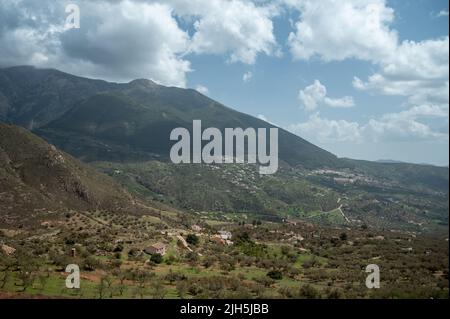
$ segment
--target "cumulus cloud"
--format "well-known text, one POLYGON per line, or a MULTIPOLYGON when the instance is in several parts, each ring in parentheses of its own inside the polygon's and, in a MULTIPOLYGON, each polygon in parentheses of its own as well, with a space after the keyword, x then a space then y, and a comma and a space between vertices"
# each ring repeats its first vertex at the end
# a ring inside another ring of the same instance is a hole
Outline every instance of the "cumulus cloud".
POLYGON ((449 110, 448 105, 444 104, 440 105, 420 105, 401 112, 385 114, 379 118, 370 120, 364 124, 343 120, 332 120, 321 117, 319 113, 315 113, 309 117, 308 121, 288 126, 287 129, 294 133, 318 143, 348 142, 353 143, 372 143, 410 140, 411 138, 417 141, 448 141, 449 137, 448 129, 444 130, 434 130, 423 121, 427 119, 432 119, 443 123, 448 122, 449 110))
POLYGON ((319 80, 315 80, 313 84, 307 87, 299 92, 298 98, 301 104, 306 111, 313 111, 317 109, 320 105, 324 105, 335 108, 347 108, 354 107, 355 103, 353 97, 347 96, 340 98, 331 98, 327 96, 327 90, 325 86, 321 84, 319 80))
POLYGON ((51 52, 56 50, 55 41, 55 35, 62 28, 55 24, 50 23, 49 21, 56 20, 58 16, 64 17, 65 13, 54 4, 50 2, 45 8, 38 3, 28 0, 8 2, 4 1, 0 2, 0 65, 5 65, 26 64, 30 62, 38 64, 47 61, 51 52))
POLYGON ((424 105, 416 106, 408 110, 396 113, 391 113, 383 115, 380 119, 371 119, 363 128, 364 132, 368 140, 377 142, 384 140, 407 140, 412 137, 416 140, 441 141, 448 140, 448 130, 445 132, 433 130, 429 125, 422 122, 427 119, 435 119, 444 122, 448 119, 449 113, 448 105, 443 104, 441 105, 424 105))
POLYGON ((291 125, 287 127, 288 130, 312 141, 316 141, 321 143, 340 142, 360 143, 362 140, 360 125, 356 122, 351 122, 344 120, 331 120, 322 118, 319 113, 311 115, 307 122, 291 125))
POLYGON ((380 68, 366 81, 355 78, 354 87, 363 90, 374 91, 380 94, 405 96, 414 104, 429 102, 441 102, 448 99, 449 55, 449 41, 448 36, 440 39, 431 39, 418 42, 412 41, 399 41, 398 33, 392 26, 395 16, 394 10, 388 6, 386 0, 363 0, 359 1, 345 0, 340 1, 328 0, 321 1, 305 0, 284 0, 287 4, 301 12, 300 19, 295 26, 295 32, 290 33, 289 40, 290 51, 295 59, 306 60, 316 57, 324 61, 340 61, 352 58, 371 62, 380 68))
POLYGON ((362 0, 358 1, 346 0, 341 1, 327 0, 316 1, 312 0, 288 0, 288 5, 300 11, 300 19, 295 25, 295 31, 289 35, 288 43, 292 54, 295 59, 307 60, 316 56, 325 61, 340 61, 350 58, 354 58, 376 62, 388 57, 396 47, 398 40, 397 32, 390 29, 390 25, 394 20, 394 10, 388 7, 384 0, 362 0))
POLYGON ((428 40, 420 42, 405 41, 396 49, 396 53, 388 60, 380 62, 380 71, 370 76, 365 82, 356 76, 353 83, 354 87, 360 90, 374 91, 381 94, 404 96, 408 98, 411 104, 416 104, 432 102, 437 103, 449 103, 449 37, 440 39, 428 40))
POLYGON ((289 45, 294 58, 307 60, 315 56, 325 61, 340 61, 345 59, 354 58, 372 62, 381 69, 364 81, 356 77, 354 81, 354 87, 361 90, 374 91, 380 94, 406 96, 412 104, 435 102, 448 102, 449 46, 448 36, 440 39, 431 39, 418 42, 412 41, 399 41, 397 31, 391 27, 394 20, 394 10, 388 6, 386 0, 339 1, 327 0, 323 1, 301 0, 289 0, 290 5, 301 11, 300 21, 296 25, 296 31, 289 36, 289 45))
POLYGON ((171 8, 165 5, 157 3, 136 3, 129 1, 124 1, 106 6, 100 3, 94 3, 86 4, 83 8, 89 12, 83 14, 83 27, 78 30, 74 30, 64 33, 61 37, 62 47, 66 55, 72 59, 89 62, 94 65, 96 71, 109 78, 114 78, 117 73, 118 80, 145 77, 166 85, 186 86, 186 73, 190 71, 190 63, 181 56, 189 46, 189 37, 187 33, 179 28, 171 8))
POLYGON ((363 128, 363 130, 366 135, 368 140, 373 142, 411 140, 412 137, 416 141, 420 140, 435 141, 444 140, 448 140, 448 132, 446 133, 435 131, 429 126, 415 119, 404 118, 401 114, 386 114, 379 120, 371 119, 363 128))
POLYGON ((180 14, 189 15, 195 19, 194 25, 195 31, 189 51, 196 53, 219 54, 227 54, 229 62, 241 62, 247 64, 255 64, 258 54, 277 55, 279 51, 273 31, 273 23, 271 19, 277 12, 271 6, 257 5, 251 1, 235 0, 231 1, 221 0, 194 0, 184 1, 176 0, 177 4, 175 8, 180 8, 180 14))
MULTIPOLYGON (((421 41, 400 41, 398 33, 393 27, 395 13, 386 0, 362 0, 358 1, 348 0, 337 1, 331 0, 316 1, 312 0, 280 0, 290 7, 300 12, 299 19, 294 25, 294 30, 289 37, 288 44, 293 58, 297 60, 307 60, 316 59, 326 62, 356 59, 372 63, 376 71, 366 79, 355 76, 353 83, 355 89, 373 94, 405 97, 409 109, 403 112, 386 114, 363 124, 327 120, 315 115, 306 123, 297 124, 297 129, 305 133, 325 123, 334 127, 341 126, 345 132, 356 132, 367 141, 408 138, 412 140, 423 139, 448 139, 448 119, 445 123, 438 114, 448 113, 449 95, 449 36, 421 41), (426 121, 430 116, 441 119, 440 124, 447 129, 435 130, 426 121)), ((326 90, 319 82, 301 91, 299 98, 306 111, 316 110, 321 103, 332 106, 334 102, 351 105, 351 99, 326 100, 326 90)), ((447 14, 443 10, 442 17, 447 14)))

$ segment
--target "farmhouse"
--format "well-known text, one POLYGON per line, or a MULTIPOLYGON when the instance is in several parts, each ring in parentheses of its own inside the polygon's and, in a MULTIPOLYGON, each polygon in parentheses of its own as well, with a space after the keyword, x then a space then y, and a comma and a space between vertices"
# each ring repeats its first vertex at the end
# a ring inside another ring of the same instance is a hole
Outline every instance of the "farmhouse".
POLYGON ((166 254, 166 250, 167 246, 165 244, 161 243, 156 243, 144 249, 145 253, 153 255, 154 254, 159 254, 163 256, 166 254))
POLYGON ((220 235, 214 235, 210 237, 210 239, 211 241, 218 245, 224 246, 228 245, 229 246, 233 245, 233 242, 230 240, 228 240, 222 239, 220 235))
POLYGON ((230 240, 232 239, 232 235, 231 232, 227 231, 224 231, 222 230, 218 232, 221 239, 226 240, 230 240))

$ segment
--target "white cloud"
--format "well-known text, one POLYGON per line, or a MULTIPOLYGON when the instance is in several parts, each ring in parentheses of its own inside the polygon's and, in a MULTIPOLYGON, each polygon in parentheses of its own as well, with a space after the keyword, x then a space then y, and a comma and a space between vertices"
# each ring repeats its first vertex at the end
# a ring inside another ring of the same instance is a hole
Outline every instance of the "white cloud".
POLYGON ((365 124, 343 120, 333 120, 322 118, 318 112, 309 117, 308 121, 288 126, 287 129, 294 133, 318 143, 350 142, 351 143, 371 143, 399 141, 405 140, 424 141, 448 141, 449 137, 448 129, 445 131, 438 131, 434 130, 428 125, 424 123, 425 120, 432 119, 448 124, 449 108, 445 103, 441 105, 421 105, 402 112, 386 114, 377 119, 371 119, 365 124))
POLYGON ((299 92, 298 98, 301 104, 306 111, 313 111, 323 104, 324 105, 335 108, 347 108, 354 107, 355 105, 353 97, 348 96, 341 98, 331 98, 327 96, 327 90, 325 86, 321 84, 319 80, 315 80, 313 84, 307 87, 299 92))
POLYGON ((448 17, 449 15, 449 11, 447 10, 441 10, 437 15, 437 17, 448 17))
MULTIPOLYGON (((449 94, 449 36, 421 41, 399 41, 398 32, 393 28, 396 13, 388 5, 386 0, 363 0, 359 1, 347 0, 336 1, 332 0, 315 1, 311 0, 282 0, 300 12, 300 19, 295 25, 295 31, 290 34, 288 43, 294 59, 304 60, 319 59, 326 62, 356 59, 371 62, 376 68, 375 72, 365 80, 355 76, 353 83, 354 88, 376 94, 405 97, 409 109, 403 112, 387 114, 364 124, 325 120, 316 115, 307 122, 298 125, 303 133, 326 124, 331 125, 336 131, 338 126, 342 128, 341 135, 336 135, 335 139, 342 140, 342 132, 357 132, 365 141, 374 141, 394 139, 425 140, 437 140, 448 139, 448 121, 437 115, 448 114, 449 94), (432 129, 437 123, 426 123, 430 117, 435 119, 439 118, 441 129, 432 129)), ((326 101, 326 88, 316 84, 300 92, 299 99, 307 111, 315 110, 321 103, 332 106, 334 102, 346 104, 344 100, 326 101)), ((319 134, 320 139, 324 140, 327 133, 338 134, 330 129, 324 129, 324 133, 319 134)), ((442 11, 441 16, 445 16, 448 12, 442 11)))
POLYGON ((328 106, 335 108, 350 108, 355 106, 355 103, 353 97, 347 96, 346 96, 342 98, 331 98, 327 97, 324 99, 324 103, 328 106))
POLYGON ((305 110, 312 111, 316 109, 326 96, 327 92, 325 87, 317 79, 313 84, 307 87, 299 92, 298 98, 305 110))
POLYGON ((303 123, 295 124, 288 126, 287 129, 295 134, 297 134, 302 137, 319 143, 342 142, 347 142, 358 143, 362 141, 361 128, 359 124, 355 122, 351 122, 343 120, 330 120, 321 118, 319 113, 312 114, 308 121, 303 123))
POLYGON ((417 140, 448 140, 448 131, 446 132, 435 131, 429 126, 420 121, 428 119, 436 119, 446 121, 449 115, 449 110, 448 105, 442 104, 444 105, 422 105, 413 107, 410 109, 402 112, 386 114, 381 117, 381 119, 372 119, 365 125, 364 130, 366 135, 371 141, 390 140, 400 140, 404 139, 408 140, 412 139, 417 140))
POLYGON ((398 40, 397 32, 390 29, 390 25, 394 20, 394 10, 388 7, 384 0, 362 0, 358 1, 348 0, 337 1, 333 0, 289 0, 288 4, 300 11, 300 19, 296 24, 296 30, 289 35, 288 43, 292 54, 295 59, 307 60, 315 56, 325 61, 340 61, 351 58, 355 58, 363 60, 376 62, 387 58, 396 47, 398 40))
POLYGON ((373 91, 379 94, 406 96, 411 104, 448 102, 449 56, 449 41, 448 36, 438 39, 431 39, 418 42, 412 41, 399 41, 397 31, 392 27, 394 20, 394 10, 388 6, 386 0, 362 0, 358 1, 348 0, 335 1, 331 0, 316 1, 310 0, 283 0, 289 5, 300 11, 300 20, 295 24, 296 31, 290 34, 288 43, 292 54, 295 59, 308 60, 315 57, 327 62, 332 61, 340 61, 353 58, 371 62, 379 68, 367 81, 355 78, 354 87, 363 90, 373 91))
POLYGON ((409 140, 414 139, 415 141, 422 140, 435 140, 448 139, 448 134, 434 131, 427 125, 418 121, 395 116, 391 117, 389 116, 385 116, 380 120, 370 120, 364 127, 364 133, 368 136, 370 141, 377 142, 383 141, 404 140, 409 140))
POLYGON ((385 95, 406 96, 411 104, 432 103, 449 103, 449 37, 442 38, 444 39, 429 40, 420 42, 406 41, 401 44, 396 50, 396 54, 388 60, 380 62, 380 71, 370 76, 366 82, 356 77, 353 83, 354 87, 361 90, 373 91, 385 95))
POLYGON ((176 3, 175 8, 179 14, 195 19, 194 26, 195 32, 190 47, 191 52, 199 54, 205 54, 228 55, 228 62, 241 62, 247 64, 255 64, 258 54, 265 54, 270 56, 279 54, 278 46, 273 31, 273 23, 271 19, 278 11, 272 6, 259 5, 251 1, 235 0, 231 1, 223 0, 176 0, 178 1, 171 0, 176 3))
POLYGON ((243 77, 243 81, 244 83, 248 83, 253 77, 253 73, 251 71, 247 71, 249 72, 244 73, 243 77))
POLYGON ((208 95, 209 93, 209 89, 206 87, 202 85, 198 85, 196 88, 196 90, 200 93, 204 95, 208 95))

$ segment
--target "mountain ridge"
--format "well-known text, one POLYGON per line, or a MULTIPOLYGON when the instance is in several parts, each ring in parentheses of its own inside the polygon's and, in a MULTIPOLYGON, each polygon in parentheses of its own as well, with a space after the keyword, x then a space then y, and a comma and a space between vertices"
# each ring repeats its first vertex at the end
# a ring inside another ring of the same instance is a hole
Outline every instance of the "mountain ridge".
MULTIPOLYGON (((40 135, 50 139, 62 140, 64 136, 55 136, 55 125, 67 119, 68 112, 87 103, 94 97, 106 94, 115 95, 118 102, 127 107, 127 102, 122 102, 125 96, 130 103, 140 107, 139 116, 128 120, 141 121, 142 130, 128 143, 157 135, 146 147, 150 149, 161 149, 168 155, 170 130, 176 127, 190 127, 193 119, 201 119, 207 127, 215 127, 222 129, 229 127, 265 127, 270 129, 273 125, 251 116, 237 111, 223 105, 201 94, 195 90, 161 86, 149 80, 140 79, 121 84, 78 77, 52 69, 38 69, 30 67, 18 67, 16 68, 0 69, 0 108, 1 120, 22 126, 34 130, 40 135), (22 73, 34 73, 31 77, 22 73), (165 144, 163 148, 159 147, 161 142, 165 144), (45 131, 54 131, 46 135, 45 131), (6 85, 8 78, 11 83, 6 85), (155 125, 150 127, 149 122, 155 125), (21 80, 26 76, 27 80, 21 80)), ((339 166, 339 159, 334 155, 285 130, 280 128, 280 158, 291 165, 303 165, 308 167, 325 166, 339 166)), ((91 139, 100 139, 100 142, 114 142, 101 136, 96 136, 79 127, 74 131, 91 139)), ((65 150, 66 145, 55 143, 60 148, 65 150)), ((85 112, 86 120, 94 114, 85 112)), ((65 130, 59 134, 63 135, 69 130, 65 130)))

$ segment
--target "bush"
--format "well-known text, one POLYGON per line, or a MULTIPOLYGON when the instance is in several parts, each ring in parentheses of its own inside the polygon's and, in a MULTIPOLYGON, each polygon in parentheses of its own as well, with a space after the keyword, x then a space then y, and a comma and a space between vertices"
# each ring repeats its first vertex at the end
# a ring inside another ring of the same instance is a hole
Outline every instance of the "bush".
POLYGON ((99 268, 101 268, 101 262, 94 257, 93 256, 89 256, 82 262, 81 266, 83 270, 88 271, 94 271, 99 268))
POLYGON ((153 254, 150 259, 150 261, 151 261, 156 264, 161 264, 163 261, 163 256, 160 254, 153 254))
POLYGON ((165 259, 167 260, 165 261, 167 265, 171 265, 175 263, 176 261, 177 263, 177 258, 175 256, 171 255, 165 259))
POLYGON ((184 281, 188 279, 187 278, 184 274, 176 273, 171 270, 170 270, 168 274, 163 278, 171 284, 172 284, 176 282, 184 281))
POLYGON ((272 270, 267 273, 267 277, 268 277, 274 280, 281 280, 283 279, 283 275, 281 271, 276 270, 272 270))
POLYGON ((199 241, 199 237, 197 235, 193 234, 189 234, 188 236, 187 234, 186 242, 191 245, 196 246, 198 245, 199 241))
POLYGON ((114 249, 113 252, 122 252, 124 248, 122 244, 118 244, 114 249))
POLYGON ((301 287, 299 291, 300 298, 305 299, 320 299, 320 295, 318 291, 313 287, 309 285, 308 285, 301 287))

